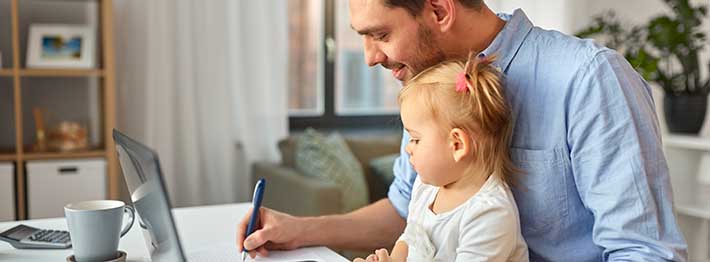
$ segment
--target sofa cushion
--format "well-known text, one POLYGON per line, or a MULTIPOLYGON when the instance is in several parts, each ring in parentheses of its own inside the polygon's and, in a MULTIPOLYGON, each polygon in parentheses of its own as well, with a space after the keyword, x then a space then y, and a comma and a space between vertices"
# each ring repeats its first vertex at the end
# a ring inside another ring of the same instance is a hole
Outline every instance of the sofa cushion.
POLYGON ((295 167, 295 155, 294 157, 295 151, 295 139, 292 137, 288 137, 278 142, 278 147, 281 154, 282 165, 288 167, 295 167))
POLYGON ((343 208, 342 212, 348 212, 368 204, 369 195, 362 167, 348 147, 342 136, 338 133, 334 133, 326 137, 312 129, 308 130, 295 138, 295 151, 294 156, 296 169, 303 173, 304 175, 331 181, 338 185, 341 189, 342 195, 341 202, 343 208))
POLYGON ((360 162, 361 166, 364 168, 365 176, 367 182, 370 195, 370 202, 374 202, 383 198, 386 198, 390 183, 384 181, 378 177, 373 173, 373 169, 369 167, 371 160, 375 159, 382 156, 400 152, 399 151, 400 140, 397 136, 389 137, 380 136, 375 138, 355 138, 346 140, 352 152, 360 162))
POLYGON ((390 185, 394 179, 394 172, 393 168, 395 160, 399 157, 399 153, 387 155, 372 159, 369 164, 369 167, 374 176, 378 179, 383 183, 387 185, 390 185))

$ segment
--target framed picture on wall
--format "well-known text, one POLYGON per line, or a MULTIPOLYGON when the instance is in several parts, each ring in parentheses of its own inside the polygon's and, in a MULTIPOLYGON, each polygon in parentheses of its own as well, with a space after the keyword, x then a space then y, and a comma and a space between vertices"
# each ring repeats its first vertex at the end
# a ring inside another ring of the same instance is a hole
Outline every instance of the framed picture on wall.
POLYGON ((38 24, 34 24, 30 26, 27 53, 27 60, 26 64, 28 68, 95 68, 95 30, 92 26, 78 25, 38 24))

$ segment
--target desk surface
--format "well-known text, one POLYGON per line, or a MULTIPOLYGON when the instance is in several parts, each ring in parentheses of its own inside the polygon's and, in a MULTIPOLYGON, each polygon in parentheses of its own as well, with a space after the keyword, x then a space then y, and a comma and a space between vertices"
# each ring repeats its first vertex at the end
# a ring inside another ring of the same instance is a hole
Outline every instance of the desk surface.
MULTIPOLYGON (((180 208, 173 209, 173 214, 182 246, 186 253, 198 250, 203 250, 208 247, 233 245, 236 251, 235 237, 237 224, 251 206, 248 202, 236 204, 180 208)), ((6 242, 0 241, 0 261, 65 261, 66 257, 72 254, 72 249, 56 250, 21 250, 15 249, 6 242)), ((127 252, 129 261, 149 261, 149 255, 142 235, 135 223, 129 233, 120 240, 119 249, 127 252)), ((64 218, 17 221, 0 223, 0 233, 18 224, 24 224, 45 229, 56 229, 67 230, 67 226, 64 218)), ((326 247, 316 247, 311 250, 327 261, 349 261, 326 247)))

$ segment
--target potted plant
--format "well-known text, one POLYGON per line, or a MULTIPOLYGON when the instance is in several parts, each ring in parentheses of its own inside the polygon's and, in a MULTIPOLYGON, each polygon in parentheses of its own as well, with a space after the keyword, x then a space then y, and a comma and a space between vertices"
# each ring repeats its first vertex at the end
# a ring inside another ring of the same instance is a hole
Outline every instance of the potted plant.
POLYGON ((664 104, 666 120, 670 131, 676 133, 698 133, 702 127, 705 118, 708 96, 710 89, 710 79, 701 79, 699 53, 707 43, 705 33, 701 30, 702 21, 707 15, 707 6, 691 6, 688 0, 663 0, 672 10, 671 14, 654 17, 648 23, 625 28, 613 11, 608 11, 600 15, 595 16, 591 25, 577 33, 578 37, 584 38, 597 36, 607 46, 620 52, 641 75, 648 81, 656 83, 662 87, 665 93, 664 104))

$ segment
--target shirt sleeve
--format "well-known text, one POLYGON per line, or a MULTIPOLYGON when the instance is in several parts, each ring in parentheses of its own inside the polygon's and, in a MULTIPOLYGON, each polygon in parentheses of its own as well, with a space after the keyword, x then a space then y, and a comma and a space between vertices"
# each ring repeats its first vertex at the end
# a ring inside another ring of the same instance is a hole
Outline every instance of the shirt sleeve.
POLYGON ((474 206, 469 207, 469 211, 461 221, 461 228, 459 238, 459 245, 456 249, 456 257, 455 261, 459 262, 468 261, 509 261, 518 243, 517 239, 520 233, 520 227, 516 212, 510 207, 496 201, 480 201, 474 206))
POLYGON ((388 198, 400 216, 406 219, 408 214, 408 208, 411 197, 412 190, 414 182, 417 176, 416 172, 410 164, 409 161, 409 155, 406 153, 405 148, 410 138, 409 134, 404 129, 400 149, 400 156, 396 159, 393 167, 394 175, 394 179, 388 191, 388 198))
POLYGON ((604 249, 604 261, 685 261, 687 257, 687 247, 673 214, 672 193, 668 169, 662 149, 661 137, 650 87, 621 56, 610 49, 597 54, 576 77, 568 108, 568 143, 575 181, 582 202, 594 216, 593 231, 593 241, 604 249))

